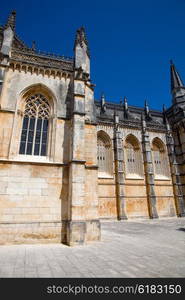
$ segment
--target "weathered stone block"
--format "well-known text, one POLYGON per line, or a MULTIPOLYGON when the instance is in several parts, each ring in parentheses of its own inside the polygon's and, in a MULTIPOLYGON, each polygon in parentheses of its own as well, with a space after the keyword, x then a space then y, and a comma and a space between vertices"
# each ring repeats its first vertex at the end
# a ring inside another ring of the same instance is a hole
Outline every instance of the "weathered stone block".
POLYGON ((86 230, 86 222, 84 221, 70 221, 68 222, 67 223, 67 244, 71 246, 77 245, 81 245, 84 244, 85 240, 86 230))

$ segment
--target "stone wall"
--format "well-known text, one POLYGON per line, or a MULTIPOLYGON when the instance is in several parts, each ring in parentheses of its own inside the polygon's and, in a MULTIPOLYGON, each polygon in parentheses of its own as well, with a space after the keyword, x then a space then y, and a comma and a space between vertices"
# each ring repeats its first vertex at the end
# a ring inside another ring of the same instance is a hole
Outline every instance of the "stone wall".
POLYGON ((13 70, 9 68, 6 72, 1 96, 1 108, 10 110, 15 111, 23 92, 29 87, 35 86, 41 84, 49 89, 55 97, 56 103, 55 102, 56 108, 56 112, 58 117, 66 117, 66 105, 67 107, 66 98, 68 97, 69 89, 70 78, 66 77, 58 78, 50 77, 46 74, 44 75, 32 73, 28 71, 26 73, 23 71, 13 70))
POLYGON ((7 158, 9 154, 10 145, 12 130, 13 127, 14 113, 6 112, 0 112, 0 125, 1 123, 0 132, 0 158, 7 158))
POLYGON ((146 183, 144 179, 139 180, 135 179, 127 179, 125 182, 125 194, 126 210, 126 214, 128 218, 140 218, 140 217, 144 218, 148 218, 149 217, 148 208, 147 198, 146 187, 146 183))
POLYGON ((113 219, 117 218, 117 211, 116 196, 116 192, 115 179, 113 178, 107 179, 99 178, 98 181, 98 186, 99 206, 99 215, 101 219, 106 219, 113 218, 113 219))
POLYGON ((167 181, 162 180, 158 181, 159 180, 155 180, 155 186, 156 202, 156 206, 159 218, 160 217, 171 216, 175 216, 176 214, 174 198, 173 189, 171 180, 165 180, 167 181))
POLYGON ((60 165, 49 164, 47 165, 39 164, 1 162, 0 167, 0 212, 1 234, 0 242, 2 243, 10 241, 17 242, 35 240, 53 239, 61 242, 61 236, 62 200, 66 195, 62 183, 64 179, 63 176, 63 167, 60 165))
MULTIPOLYGON (((123 184, 123 197, 125 205, 125 214, 127 218, 147 218, 151 217, 150 212, 150 192, 147 186, 146 175, 145 169, 143 167, 143 174, 138 180, 138 176, 132 176, 132 178, 127 178, 126 170, 125 165, 125 161, 123 161, 123 171, 124 175, 123 184)), ((154 204, 156 208, 158 217, 171 216, 175 216, 176 212, 174 194, 172 181, 170 171, 169 161, 168 156, 167 149, 165 149, 168 162, 168 178, 155 179, 155 171, 154 174, 154 190, 155 200, 154 204)), ((116 187, 115 178, 115 165, 114 166, 114 175, 110 178, 99 178, 98 181, 99 210, 99 214, 101 219, 108 218, 118 218, 117 203, 116 187)), ((124 129, 120 127, 119 131, 120 130, 122 134, 123 146, 124 150, 124 143, 126 138, 129 134, 133 134, 138 140, 141 145, 141 131, 135 129, 125 128, 124 129)), ((155 137, 159 137, 165 145, 166 138, 164 133, 162 133, 151 131, 153 132, 149 132, 149 145, 151 145, 152 141, 155 137)), ((103 126, 98 125, 98 130, 103 130, 113 139, 113 127, 102 125, 103 126)), ((144 159, 143 152, 141 146, 141 158, 144 167, 144 159)), ((113 164, 115 164, 114 160, 113 164)))

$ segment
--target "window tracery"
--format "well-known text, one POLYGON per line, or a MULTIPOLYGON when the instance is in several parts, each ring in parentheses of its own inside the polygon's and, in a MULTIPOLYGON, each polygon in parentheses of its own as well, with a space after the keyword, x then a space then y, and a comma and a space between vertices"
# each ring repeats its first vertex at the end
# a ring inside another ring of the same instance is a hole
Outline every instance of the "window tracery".
POLYGON ((98 134, 97 143, 97 157, 99 170, 99 174, 104 175, 112 175, 112 163, 113 165, 112 156, 112 152, 111 141, 107 134, 103 132, 99 132, 98 134))
POLYGON ((46 156, 47 152, 48 128, 49 124, 50 112, 50 106, 48 100, 41 94, 34 94, 27 98, 25 105, 23 121, 21 137, 19 152, 19 154, 46 156))
POLYGON ((125 165, 126 177, 142 177, 143 175, 143 167, 141 151, 139 143, 137 139, 137 138, 132 135, 128 135, 125 142, 125 165))
POLYGON ((155 138, 152 143, 152 150, 153 162, 154 166, 155 178, 160 177, 168 177, 169 175, 169 169, 167 155, 163 142, 158 138, 155 138))

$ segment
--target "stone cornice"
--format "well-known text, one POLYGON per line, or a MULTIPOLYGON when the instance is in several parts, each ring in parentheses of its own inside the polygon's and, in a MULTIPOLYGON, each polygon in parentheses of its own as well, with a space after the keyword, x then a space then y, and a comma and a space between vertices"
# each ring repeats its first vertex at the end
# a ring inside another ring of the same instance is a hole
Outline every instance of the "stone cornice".
POLYGON ((37 54, 33 52, 29 53, 29 52, 22 51, 15 49, 13 49, 11 55, 11 60, 17 62, 24 64, 30 64, 41 67, 46 68, 51 68, 55 69, 64 70, 71 72, 73 71, 73 59, 68 59, 64 57, 56 57, 51 55, 51 56, 47 55, 37 54))
POLYGON ((87 114, 84 112, 74 111, 73 110, 72 115, 76 115, 85 116, 87 114))
MULTIPOLYGON (((124 111, 124 107, 123 104, 121 104, 110 102, 106 102, 106 108, 109 109, 115 110, 116 108, 116 111, 122 111, 122 112, 124 111)), ((140 113, 140 114, 145 112, 145 109, 141 107, 132 106, 128 106, 128 109, 130 113, 140 113)), ((163 117, 163 113, 157 110, 150 110, 150 114, 153 116, 157 116, 162 118, 163 117)), ((101 105, 100 101, 95 100, 95 106, 100 107, 101 107, 101 105)))
POLYGON ((0 108, 0 112, 9 113, 13 113, 14 115, 15 111, 14 110, 6 109, 1 109, 1 106, 0 108))
POLYGON ((85 168, 88 169, 98 169, 98 165, 87 165, 86 163, 85 168))
POLYGON ((96 121, 86 120, 85 119, 85 124, 97 126, 98 124, 96 121))
POLYGON ((57 79, 66 78, 64 79, 71 78, 73 73, 65 70, 59 69, 53 67, 45 66, 37 66, 34 64, 26 62, 25 63, 20 61, 13 60, 11 59, 9 68, 13 70, 14 71, 16 70, 20 72, 22 71, 26 73, 28 73, 45 76, 52 77, 57 79))
MULTIPOLYGON (((130 119, 131 120, 121 120, 118 125, 121 128, 133 128, 141 130, 142 128, 141 122, 130 119)), ((146 127, 146 130, 149 131, 166 132, 166 126, 162 124, 152 123, 148 123, 146 127)), ((97 125, 106 125, 113 126, 114 124, 114 120, 109 119, 104 119, 104 120, 97 118, 97 125)))
POLYGON ((71 159, 73 160, 69 161, 69 164, 74 164, 72 163, 79 164, 83 164, 83 166, 86 162, 86 160, 82 160, 78 159, 80 160, 76 159, 71 159))
POLYGON ((39 165, 56 166, 66 166, 69 164, 65 163, 58 162, 46 161, 33 161, 35 160, 31 161, 27 160, 9 159, 6 159, 0 158, 0 163, 15 164, 26 164, 39 165))

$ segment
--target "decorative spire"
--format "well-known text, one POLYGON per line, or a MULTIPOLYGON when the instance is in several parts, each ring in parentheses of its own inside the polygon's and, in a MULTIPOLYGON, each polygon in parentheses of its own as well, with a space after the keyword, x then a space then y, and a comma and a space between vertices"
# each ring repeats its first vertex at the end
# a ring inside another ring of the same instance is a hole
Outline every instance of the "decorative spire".
POLYGON ((126 96, 124 98, 124 107, 127 111, 128 109, 128 104, 126 96))
POLYGON ((101 95, 101 102, 102 106, 105 105, 105 96, 103 92, 101 95))
POLYGON ((163 106, 163 113, 166 113, 166 107, 164 103, 163 106))
POLYGON ((171 90, 172 92, 175 88, 184 87, 184 85, 181 78, 180 77, 179 73, 178 73, 174 64, 172 60, 170 60, 170 64, 171 64, 170 68, 171 78, 171 90))
POLYGON ((146 99, 145 102, 145 113, 148 118, 149 116, 149 107, 146 99))
POLYGON ((128 104, 126 96, 124 98, 124 104, 123 102, 124 108, 124 117, 127 118, 128 118, 128 104))
POLYGON ((101 111, 104 112, 106 111, 106 108, 105 97, 104 93, 102 93, 101 98, 101 111))
POLYGON ((85 31, 85 28, 83 26, 79 28, 76 33, 75 46, 75 48, 78 43, 81 47, 82 48, 84 48, 84 43, 86 47, 86 50, 87 54, 90 58, 90 53, 89 49, 88 42, 85 31))
POLYGON ((8 18, 7 23, 6 22, 5 28, 11 27, 12 30, 15 31, 16 19, 16 11, 12 11, 8 18))
POLYGON ((34 41, 32 41, 32 50, 35 51, 36 49, 36 42, 34 41))

